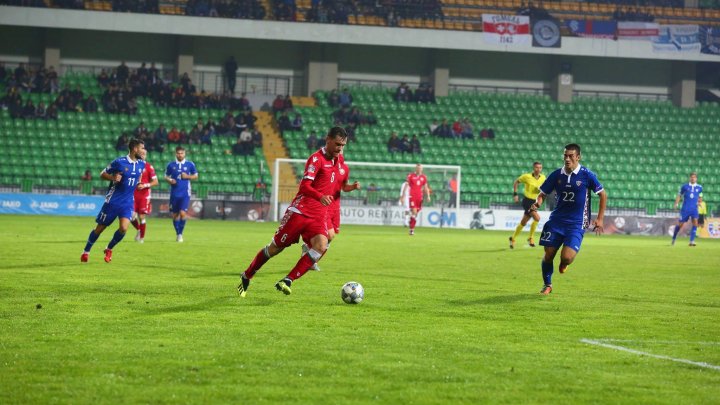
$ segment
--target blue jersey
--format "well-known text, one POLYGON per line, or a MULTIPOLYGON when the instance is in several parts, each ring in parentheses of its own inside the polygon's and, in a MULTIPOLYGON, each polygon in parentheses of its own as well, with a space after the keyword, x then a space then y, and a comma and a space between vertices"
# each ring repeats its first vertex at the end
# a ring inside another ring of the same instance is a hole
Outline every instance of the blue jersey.
POLYGON ((196 168, 193 162, 186 160, 181 162, 176 160, 169 163, 166 169, 165 175, 176 180, 176 184, 171 185, 171 197, 183 197, 191 195, 191 181, 187 179, 182 179, 180 174, 184 173, 191 175, 197 174, 196 168))
POLYGON ((681 211, 683 212, 690 213, 697 212, 698 206, 698 199, 703 190, 702 186, 698 184, 692 184, 688 183, 683 185, 680 189, 679 194, 683 199, 681 211))
POLYGON ((582 230, 589 228, 591 217, 591 191, 596 194, 602 191, 603 187, 593 172, 580 165, 567 176, 564 167, 556 170, 550 174, 539 189, 546 195, 550 194, 555 189, 557 204, 550 216, 549 221, 571 230, 573 229, 582 230))
POLYGON ((105 203, 117 207, 128 207, 132 210, 134 202, 134 192, 137 186, 140 182, 140 178, 145 168, 145 162, 141 160, 133 161, 128 156, 115 159, 103 172, 113 175, 119 173, 123 176, 119 182, 111 182, 105 198, 105 203))

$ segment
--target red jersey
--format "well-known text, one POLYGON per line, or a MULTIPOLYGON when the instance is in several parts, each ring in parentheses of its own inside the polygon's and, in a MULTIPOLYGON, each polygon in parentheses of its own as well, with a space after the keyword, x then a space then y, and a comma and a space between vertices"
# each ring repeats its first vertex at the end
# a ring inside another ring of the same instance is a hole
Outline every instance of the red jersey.
POLYGON ((293 200, 289 209, 311 218, 325 219, 328 207, 321 204, 319 200, 322 196, 327 195, 334 196, 337 191, 337 159, 327 159, 325 156, 325 148, 323 147, 308 158, 303 176, 303 182, 310 181, 310 190, 303 191, 304 186, 301 184, 300 189, 293 200))
MULTIPOLYGON (((145 170, 143 172, 140 179, 140 183, 151 183, 156 177, 157 179, 156 173, 153 167, 150 163, 146 162, 145 170)), ((149 199, 151 191, 150 188, 145 188, 141 190, 136 188, 134 192, 134 197, 136 200, 141 199, 149 199)))
POLYGON ((408 184, 409 188, 409 192, 410 198, 421 201, 423 197, 423 188, 427 183, 427 177, 423 174, 419 175, 413 172, 408 175, 406 180, 408 184))

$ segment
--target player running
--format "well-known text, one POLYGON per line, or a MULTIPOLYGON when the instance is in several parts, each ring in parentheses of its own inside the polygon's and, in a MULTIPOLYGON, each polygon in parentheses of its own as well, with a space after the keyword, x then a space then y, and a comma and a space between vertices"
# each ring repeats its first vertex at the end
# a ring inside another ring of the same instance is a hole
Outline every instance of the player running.
POLYGON ((342 127, 333 127, 327 133, 325 146, 314 153, 308 158, 298 192, 285 213, 271 242, 259 251, 246 270, 241 276, 241 282, 237 288, 241 297, 245 297, 251 279, 269 259, 277 255, 287 247, 299 241, 301 237, 311 248, 301 257, 287 276, 275 284, 276 289, 287 295, 292 294, 291 286, 293 281, 301 277, 320 259, 327 249, 328 239, 327 219, 328 207, 333 201, 337 189, 340 155, 347 142, 347 133, 342 127))
POLYGON ((134 193, 134 217, 131 222, 134 228, 138 230, 134 240, 140 243, 144 243, 144 239, 146 231, 146 216, 150 214, 152 210, 151 201, 151 187, 157 186, 159 183, 154 167, 149 163, 145 161, 146 167, 142 174, 140 181, 134 193))
POLYGON ((534 218, 530 228, 529 237, 527 240, 530 247, 535 247, 533 236, 539 222, 540 216, 537 211, 531 211, 530 208, 537 198, 540 191, 540 187, 547 177, 542 172, 543 165, 539 162, 533 162, 533 172, 523 174, 516 179, 513 184, 513 198, 516 203, 519 201, 517 190, 520 183, 524 184, 524 195, 522 205, 524 212, 523 216, 520 222, 517 226, 513 235, 509 237, 510 249, 514 248, 516 238, 520 234, 530 218, 534 218))
POLYGON ((198 180, 198 174, 194 162, 185 160, 186 154, 185 149, 181 146, 176 146, 176 161, 170 162, 167 166, 165 174, 165 180, 171 185, 170 200, 170 210, 172 214, 173 223, 176 233, 176 242, 183 242, 183 233, 186 222, 187 212, 189 205, 191 194, 191 180, 198 180))
POLYGON ((553 171, 541 186, 536 202, 532 205, 531 210, 536 211, 542 204, 546 196, 555 189, 557 196, 557 204, 541 232, 540 245, 544 246, 545 252, 541 265, 544 285, 540 293, 546 296, 552 292, 553 261, 559 248, 563 245, 559 269, 560 274, 565 273, 579 251, 585 231, 591 224, 591 191, 598 195, 600 199, 598 212, 596 220, 592 222, 594 230, 600 235, 603 231, 603 221, 607 198, 607 194, 595 174, 580 164, 581 154, 580 146, 576 144, 567 144, 564 151, 564 167, 553 171))
POLYGON ((682 186, 675 200, 674 207, 676 210, 682 197, 683 203, 680 212, 680 217, 673 233, 671 245, 674 245, 678 234, 684 223, 692 218, 692 228, 690 234, 690 239, 689 246, 693 247, 696 246, 695 240, 698 224, 699 213, 698 212, 698 202, 703 191, 703 187, 697 183, 697 174, 693 171, 689 177, 689 183, 682 186))
POLYGON ((133 139, 128 144, 129 154, 124 157, 117 158, 100 173, 101 178, 111 182, 106 195, 104 203, 96 218, 97 226, 90 233, 84 250, 81 256, 81 262, 88 262, 90 250, 99 237, 107 227, 113 223, 115 219, 119 217, 119 227, 104 251, 104 259, 108 264, 112 259, 112 250, 124 237, 127 231, 133 211, 133 194, 140 181, 141 176, 145 168, 145 161, 146 152, 143 141, 133 139))
POLYGON ((423 197, 423 190, 427 198, 427 203, 431 202, 431 190, 428 184, 427 178, 423 173, 423 169, 422 165, 418 163, 416 166, 415 172, 408 174, 406 181, 407 183, 403 190, 402 195, 409 191, 410 208, 409 235, 414 235, 417 213, 422 209, 423 197))
MULTIPOLYGON (((340 226, 341 192, 350 192, 354 190, 360 189, 360 183, 356 181, 352 184, 348 184, 349 175, 350 169, 345 163, 343 154, 341 153, 338 158, 336 181, 337 187, 332 203, 328 207, 327 219, 328 241, 327 248, 325 254, 329 248, 331 243, 340 231, 340 226)), ((303 243, 303 254, 307 254, 311 247, 303 243)), ((320 271, 317 261, 311 268, 311 270, 320 271)))

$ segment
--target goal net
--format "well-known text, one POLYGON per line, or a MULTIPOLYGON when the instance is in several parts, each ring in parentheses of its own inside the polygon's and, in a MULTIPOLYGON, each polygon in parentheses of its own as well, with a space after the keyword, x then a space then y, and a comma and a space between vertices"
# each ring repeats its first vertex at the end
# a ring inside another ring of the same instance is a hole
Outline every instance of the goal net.
MULTIPOLYGON (((351 224, 386 225, 403 225, 405 214, 405 207, 400 200, 401 188, 409 173, 414 172, 416 164, 402 163, 386 163, 345 161, 350 169, 349 184, 357 180, 361 185, 361 189, 347 193, 342 193, 341 212, 342 223, 351 224)), ((432 191, 430 204, 425 200, 422 207, 425 214, 419 226, 443 226, 448 218, 456 218, 461 199, 461 167, 448 165, 423 165, 423 173, 428 177, 428 185, 432 191)), ((273 219, 277 222, 297 192, 306 159, 275 159, 273 172, 272 209, 273 219)))

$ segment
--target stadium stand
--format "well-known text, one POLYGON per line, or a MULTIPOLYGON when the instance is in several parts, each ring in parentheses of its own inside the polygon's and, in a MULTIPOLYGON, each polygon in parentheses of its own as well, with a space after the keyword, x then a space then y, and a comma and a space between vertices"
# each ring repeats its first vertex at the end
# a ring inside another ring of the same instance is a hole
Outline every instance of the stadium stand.
MULTIPOLYGON (((11 118, 8 110, 0 110, 0 149, 7 151, 7 157, 0 164, 0 185, 7 187, 19 187, 23 191, 43 190, 47 191, 58 190, 88 193, 102 193, 107 187, 106 182, 100 180, 98 174, 111 161, 125 152, 115 150, 117 137, 123 133, 130 133, 142 122, 153 131, 162 123, 168 128, 175 127, 188 130, 201 118, 205 121, 211 119, 218 123, 227 111, 219 109, 170 108, 156 107, 150 98, 138 98, 137 115, 111 114, 101 110, 97 113, 77 112, 59 112, 57 120, 11 118), (58 171, 53 161, 71 159, 77 162, 76 170, 68 172, 58 171), (94 180, 84 182, 81 177, 89 169, 94 180)), ((230 153, 237 137, 226 135, 213 136, 211 145, 197 144, 185 145, 190 159, 194 161, 203 174, 197 190, 201 197, 211 193, 247 195, 253 194, 258 181, 261 162, 266 169, 267 164, 263 148, 256 148, 249 156, 238 156, 230 153)), ((92 95, 99 100, 103 90, 93 75, 69 73, 60 79, 60 87, 68 84, 73 88, 79 84, 85 94, 92 95)), ((168 143, 163 152, 157 151, 149 152, 147 159, 162 173, 167 163, 175 159, 174 150, 175 144, 168 143)), ((36 104, 41 101, 50 106, 58 95, 45 93, 21 93, 22 101, 31 100, 36 104)), ((255 113, 259 119, 257 124, 262 132, 271 130, 269 113, 263 122, 263 113, 255 113)), ((263 180, 269 189, 271 184, 270 176, 266 173, 263 180)), ((160 191, 167 191, 169 187, 166 182, 160 182, 160 191)), ((5 84, 0 84, 0 94, 6 94, 5 84)))
MULTIPOLYGON (((379 122, 374 126, 360 126, 356 132, 357 142, 349 144, 346 153, 347 159, 356 161, 441 164, 461 165, 463 169, 462 198, 464 203, 478 203, 486 208, 491 203, 511 203, 511 184, 516 176, 527 170, 534 160, 544 162, 546 173, 561 165, 561 153, 563 145, 570 142, 578 142, 586 151, 583 163, 598 173, 611 196, 610 208, 646 210, 653 215, 657 209, 670 209, 679 184, 686 181, 688 174, 700 167, 704 168, 700 175, 708 191, 705 200, 715 205, 720 197, 714 190, 720 189, 720 168, 712 164, 714 151, 720 150, 720 104, 704 103, 693 109, 679 109, 664 101, 629 101, 599 98, 580 98, 571 104, 558 104, 543 96, 506 93, 473 93, 456 91, 447 98, 437 98, 437 104, 399 103, 393 101, 391 90, 363 87, 350 88, 355 101, 353 106, 373 110, 379 122), (431 121, 447 118, 450 122, 468 116, 475 129, 475 139, 447 139, 429 135, 431 121), (401 135, 419 135, 423 149, 422 155, 387 152, 387 141, 393 131, 401 135), (497 136, 493 139, 482 139, 478 132, 483 128, 492 128, 497 136)), ((334 109, 328 106, 326 92, 316 92, 318 106, 296 108, 305 118, 304 132, 285 132, 285 142, 292 158, 300 158, 307 155, 306 139, 312 130, 321 134, 333 121, 331 115, 334 109)), ((395 198, 401 177, 377 177, 372 173, 356 173, 365 184, 373 182, 388 194, 385 198, 395 198)))

